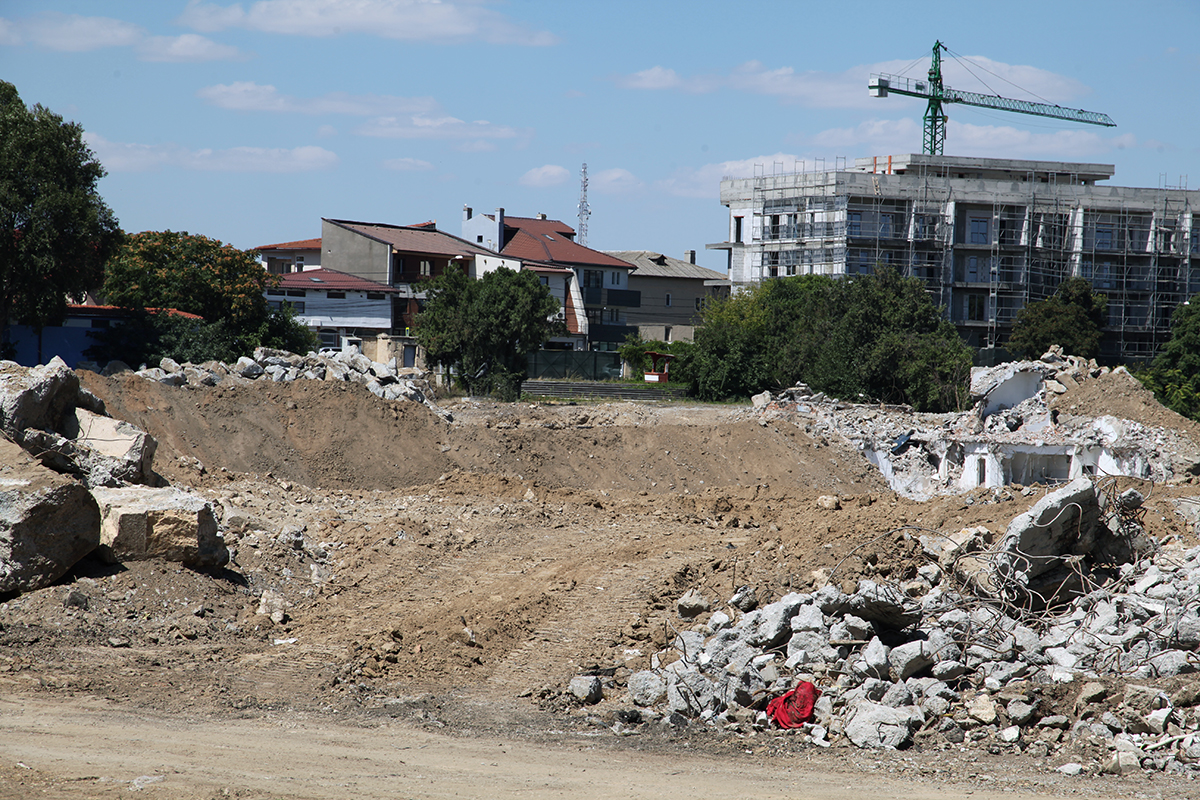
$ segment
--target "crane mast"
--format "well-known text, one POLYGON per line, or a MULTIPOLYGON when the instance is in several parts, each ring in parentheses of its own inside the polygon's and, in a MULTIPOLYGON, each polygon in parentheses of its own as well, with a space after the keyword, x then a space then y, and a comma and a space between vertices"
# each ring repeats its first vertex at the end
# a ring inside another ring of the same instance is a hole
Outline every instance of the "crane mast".
POLYGON ((885 97, 890 93, 927 99, 928 103, 924 117, 923 153, 933 155, 943 155, 947 117, 942 104, 955 103, 1111 127, 1117 124, 1106 114, 1042 103, 1038 103, 957 90, 944 86, 941 69, 941 52, 947 48, 938 40, 933 47, 931 63, 926 82, 905 77, 881 73, 871 75, 869 89, 872 96, 885 97))

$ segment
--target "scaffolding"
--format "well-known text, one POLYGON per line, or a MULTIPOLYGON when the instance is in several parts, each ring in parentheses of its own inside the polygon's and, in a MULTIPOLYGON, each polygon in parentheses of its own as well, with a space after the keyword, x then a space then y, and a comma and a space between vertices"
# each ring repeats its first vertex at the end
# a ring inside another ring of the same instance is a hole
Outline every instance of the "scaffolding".
POLYGON ((1073 171, 1007 172, 1005 180, 964 178, 961 167, 929 158, 902 174, 893 173, 891 158, 866 168, 847 169, 842 158, 829 170, 820 162, 807 172, 802 164, 790 174, 776 163, 771 174, 758 168, 749 188, 750 223, 743 283, 814 273, 835 276, 864 274, 886 265, 923 281, 934 300, 970 343, 981 348, 1003 347, 1022 307, 1051 296, 1068 277, 1083 277, 1109 299, 1105 358, 1120 362, 1149 360, 1170 336, 1170 311, 1200 289, 1200 245, 1194 208, 1200 192, 1180 188, 1095 190, 1085 175, 1073 171))

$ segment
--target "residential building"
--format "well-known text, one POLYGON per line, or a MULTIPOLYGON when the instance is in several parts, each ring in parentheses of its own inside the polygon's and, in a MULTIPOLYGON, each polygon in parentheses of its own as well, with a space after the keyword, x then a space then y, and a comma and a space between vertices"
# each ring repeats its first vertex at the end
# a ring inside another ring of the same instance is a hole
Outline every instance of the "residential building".
POLYGON ((331 269, 317 268, 282 275, 279 285, 266 291, 267 302, 275 310, 285 303, 291 307, 298 322, 317 331, 322 347, 341 347, 349 343, 363 344, 364 338, 374 340, 382 334, 390 335, 393 327, 392 302, 398 290, 393 287, 331 269))
POLYGON ((703 305, 709 299, 729 295, 730 285, 726 275, 697 265, 694 250, 685 251, 685 259, 679 260, 654 251, 634 250, 630 251, 605 251, 610 255, 635 265, 636 269, 629 275, 629 290, 640 292, 640 307, 627 309, 627 324, 636 325, 643 339, 669 342, 693 340, 695 326, 699 320, 703 305))
POLYGON ((282 275, 321 267, 321 238, 316 238, 262 246, 257 248, 260 253, 264 267, 268 273, 282 275))
POLYGON ((730 211, 728 240, 708 247, 728 251, 730 279, 735 290, 770 278, 804 274, 855 275, 886 264, 925 281, 931 294, 970 344, 981 349, 981 362, 993 362, 1010 335, 1018 311, 1028 303, 1050 297, 1065 278, 1083 277, 1108 297, 1108 325, 1102 358, 1114 363, 1149 359, 1169 337, 1172 308, 1200 289, 1200 237, 1197 220, 1200 192, 1179 187, 1137 188, 1107 185, 1115 170, 1112 165, 908 154, 856 159, 855 165, 723 180, 720 200, 730 211))
POLYGON ((630 333, 636 333, 637 328, 628 322, 628 312, 640 306, 640 294, 628 287, 628 277, 634 266, 613 256, 575 243, 575 230, 561 221, 547 219, 543 213, 533 218, 507 216, 501 207, 493 214, 475 215, 470 207, 464 207, 462 228, 463 238, 476 245, 494 249, 503 256, 527 263, 570 270, 574 276, 571 304, 563 304, 569 323, 586 342, 589 350, 615 351, 630 333))

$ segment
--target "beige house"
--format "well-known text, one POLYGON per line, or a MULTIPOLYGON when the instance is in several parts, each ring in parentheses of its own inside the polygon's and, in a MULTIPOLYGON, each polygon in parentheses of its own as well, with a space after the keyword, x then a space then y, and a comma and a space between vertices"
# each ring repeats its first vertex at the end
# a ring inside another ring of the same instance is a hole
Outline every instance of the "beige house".
POLYGON ((627 324, 638 327, 639 334, 644 340, 673 341, 692 341, 704 302, 710 298, 726 296, 730 293, 730 284, 725 274, 699 266, 695 262, 695 251, 685 251, 685 260, 675 259, 654 251, 636 250, 632 251, 606 251, 610 255, 635 265, 636 269, 629 276, 629 289, 640 292, 640 307, 627 309, 627 324))

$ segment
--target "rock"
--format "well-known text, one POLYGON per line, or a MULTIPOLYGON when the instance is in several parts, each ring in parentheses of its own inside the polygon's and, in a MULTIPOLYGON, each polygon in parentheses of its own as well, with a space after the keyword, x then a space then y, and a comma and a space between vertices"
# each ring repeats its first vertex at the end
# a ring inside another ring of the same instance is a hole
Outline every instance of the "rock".
POLYGON ((264 373, 264 368, 254 360, 247 357, 241 356, 232 368, 233 372, 245 378, 252 379, 256 378, 264 373))
POLYGON ((1122 775, 1141 770, 1140 759, 1136 753, 1127 751, 1117 751, 1102 768, 1101 773, 1108 774, 1122 775))
POLYGON ((900 645, 891 649, 888 658, 892 674, 896 680, 903 681, 936 663, 937 659, 929 642, 918 640, 900 645))
POLYGON ((861 661, 856 662, 856 668, 860 669, 862 674, 877 678, 884 678, 888 676, 890 671, 890 649, 886 647, 878 637, 873 637, 864 648, 861 653, 861 661))
POLYGON ((255 614, 262 616, 268 616, 276 625, 281 625, 289 619, 286 610, 289 605, 281 593, 265 588, 260 596, 260 602, 255 614))
POLYGON ((1028 723, 1032 720, 1036 710, 1036 705, 1017 699, 1010 701, 1006 709, 1010 720, 1018 725, 1024 725, 1028 723))
POLYGON ((909 743, 915 726, 913 714, 906 709, 892 708, 881 704, 863 701, 857 704, 852 710, 845 724, 844 733, 851 742, 861 748, 882 749, 896 749, 909 743))
POLYGON ((628 680, 628 690, 631 701, 636 705, 644 707, 652 706, 661 701, 666 693, 666 680, 657 672, 649 670, 644 670, 633 673, 628 680))
POLYGON ((751 396, 752 405, 755 411, 761 411, 767 407, 772 401, 772 396, 769 391, 765 391, 759 394, 751 396))
POLYGON ((1081 774, 1083 770, 1083 764, 1076 762, 1069 762, 1056 768, 1056 771, 1062 774, 1070 776, 1077 776, 1081 774))
POLYGON ((601 679, 595 676, 577 676, 570 680, 568 689, 573 696, 583 703, 591 705, 599 702, 603 696, 603 689, 601 679))
POLYGON ((1104 700, 1108 695, 1108 689, 1104 684, 1092 681, 1085 684, 1082 688, 1075 702, 1075 707, 1077 715, 1085 706, 1104 700))
POLYGON ((765 649, 782 643, 790 638, 791 632, 790 622, 802 606, 811 600, 810 596, 791 593, 777 601, 745 615, 736 627, 747 632, 747 642, 751 645, 765 649))
POLYGON ((862 619, 897 629, 901 629, 914 624, 920 620, 922 615, 919 607, 892 586, 879 584, 868 580, 864 580, 859 583, 857 590, 847 601, 846 609, 862 619))
POLYGON ((710 606, 709 601, 696 589, 694 588, 689 590, 677 600, 677 608, 680 616, 684 618, 689 618, 694 617, 709 610, 710 606))
POLYGON ((968 716, 980 723, 986 725, 994 723, 997 718, 997 712, 995 703, 987 693, 981 693, 976 696, 967 709, 968 716))
POLYGON ((58 430, 63 414, 78 404, 79 388, 78 376, 59 358, 55 357, 46 365, 27 369, 21 368, 0 370, 0 429, 19 442, 19 434, 26 429, 58 430))
POLYGON ((1100 518, 1101 510, 1091 478, 1084 476, 1043 497, 1031 509, 1012 520, 998 546, 999 553, 995 559, 997 577, 1006 582, 1014 582, 1019 586, 1027 586, 1030 580, 1056 567, 1062 555, 1074 552, 1086 553, 1094 541, 1094 533, 1100 518))
POLYGON ((841 505, 840 500, 837 496, 831 495, 822 495, 817 498, 817 507, 826 510, 841 510, 841 505))
POLYGON ((50 585, 100 543, 100 515, 96 502, 82 484, 47 469, 36 462, 17 445, 0 436, 0 593, 32 591, 50 585))
POLYGON ((1021 728, 1017 725, 1013 725, 1003 729, 998 732, 997 737, 1000 741, 1009 744, 1016 743, 1021 737, 1021 728))
POLYGON ((223 566, 229 559, 228 550, 218 534, 216 522, 211 505, 200 497, 172 488, 127 487, 123 488, 95 488, 92 492, 100 508, 102 519, 100 534, 101 554, 114 561, 159 558, 199 567, 223 566))
POLYGON ((1167 706, 1170 701, 1164 692, 1154 687, 1134 684, 1128 684, 1125 688, 1123 700, 1123 705, 1134 710, 1146 712, 1167 706))
POLYGON ((123 482, 146 483, 153 478, 153 458, 157 448, 157 440, 135 426, 124 421, 98 415, 77 407, 63 418, 62 433, 73 442, 78 452, 74 460, 88 477, 89 484, 95 486, 113 486, 123 482))
POLYGON ((683 661, 677 661, 667 667, 667 700, 669 710, 690 717, 697 717, 706 711, 719 712, 723 708, 718 706, 714 684, 698 670, 688 666, 683 661))
POLYGON ((756 589, 753 586, 745 585, 737 589, 729 601, 730 606, 744 612, 749 612, 755 609, 758 604, 756 589))

